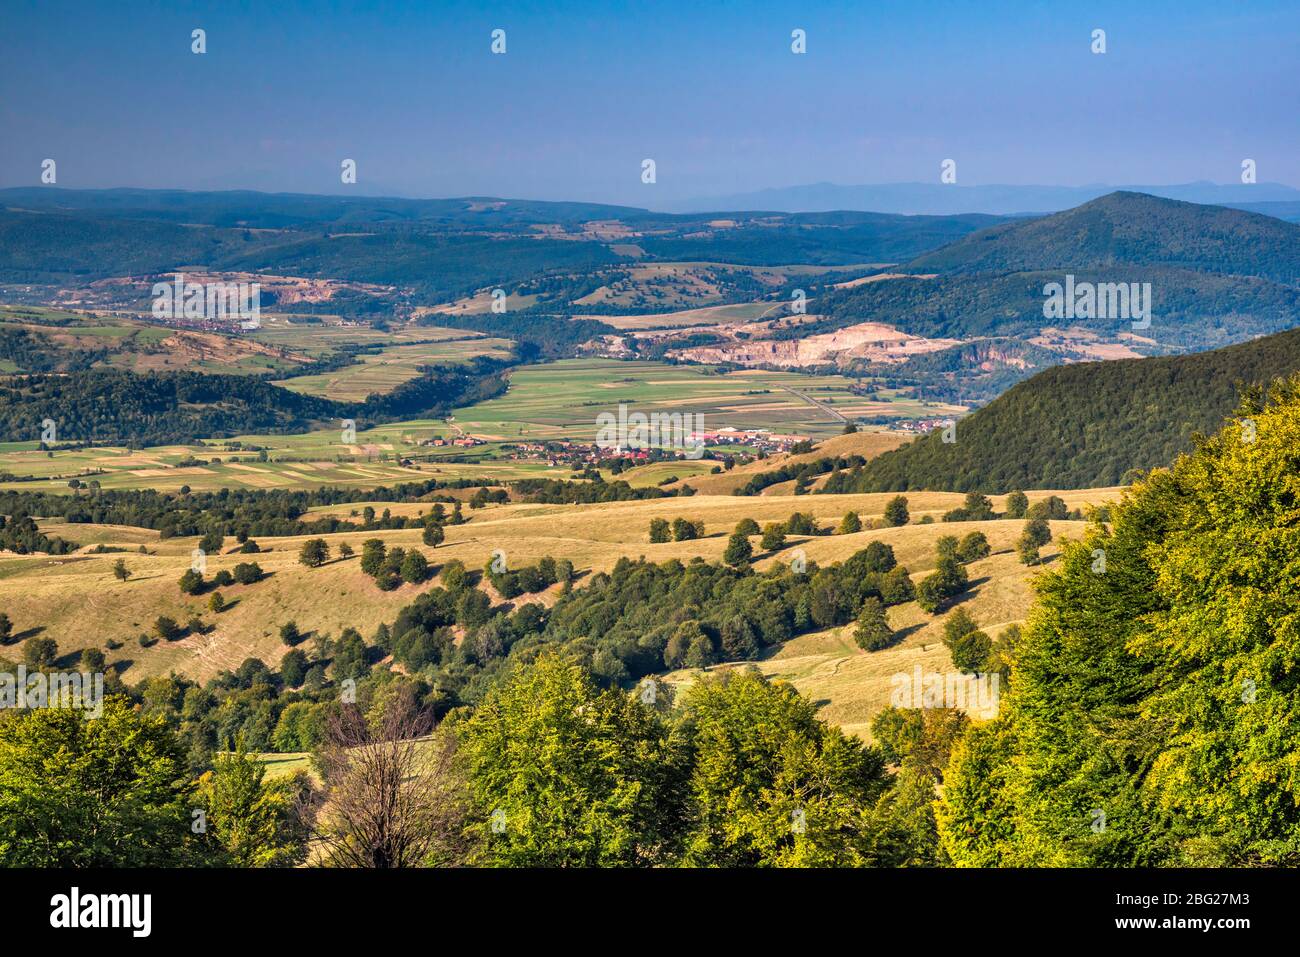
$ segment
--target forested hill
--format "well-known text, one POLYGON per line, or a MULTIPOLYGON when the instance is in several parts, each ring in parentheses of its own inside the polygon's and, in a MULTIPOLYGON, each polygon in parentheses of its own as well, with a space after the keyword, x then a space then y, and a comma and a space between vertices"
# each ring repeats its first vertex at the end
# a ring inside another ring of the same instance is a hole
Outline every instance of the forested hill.
POLYGON ((429 369, 385 395, 372 395, 363 403, 344 403, 294 392, 256 377, 188 372, 158 372, 143 376, 121 370, 94 370, 55 375, 0 377, 0 441, 34 441, 42 436, 45 420, 54 422, 57 442, 128 442, 143 446, 190 442, 197 439, 253 433, 294 433, 327 423, 337 427, 343 419, 355 419, 358 429, 382 421, 446 413, 453 406, 488 399, 504 390, 503 361, 480 358, 461 366, 429 369))
POLYGON ((866 321, 883 322, 910 333, 933 338, 967 338, 979 336, 1037 337, 1049 326, 1073 325, 1109 339, 1131 331, 1129 318, 1102 314, 1063 321, 1044 318, 1045 287, 1073 275, 1078 282, 1150 284, 1150 316, 1141 351, 1197 350, 1226 345, 1291 328, 1300 309, 1300 225, 1245 211, 1119 192, 1051 216, 1013 222, 978 231, 913 259, 899 270, 923 278, 872 283, 832 291, 818 300, 816 326, 800 326, 799 334, 820 333, 866 321))
POLYGON ((346 416, 348 407, 328 400, 299 394, 251 377, 183 372, 164 372, 144 376, 118 370, 99 370, 61 375, 40 375, 7 379, 0 390, 0 441, 32 440, 41 437, 43 420, 55 422, 57 441, 134 441, 157 444, 186 441, 201 437, 242 432, 281 432, 304 428, 309 421, 346 416))
POLYGON ((1050 368, 1019 384, 956 425, 956 442, 945 444, 937 431, 871 461, 858 471, 841 473, 825 492, 901 491, 915 489, 998 492, 1022 489, 1075 488, 1118 485, 1130 470, 1166 466, 1190 447, 1193 432, 1213 433, 1235 409, 1243 385, 1262 384, 1300 370, 1300 328, 1214 351, 1182 356, 1078 364, 1050 368))
POLYGON ((1032 220, 1021 220, 978 231, 911 261, 907 273, 990 273, 1033 272, 1040 269, 1102 269, 1118 265, 1152 265, 1242 276, 1260 276, 1279 282, 1300 282, 1300 225, 1236 209, 1164 199, 1138 192, 1115 192, 1075 208, 1032 220))
POLYGON ((1264 215, 1217 206, 1201 205, 1130 192, 1116 192, 1069 210, 1036 219, 1021 220, 972 233, 937 250, 919 256, 907 265, 906 272, 952 274, 1025 272, 1066 269, 1078 270, 1147 265, 1244 276, 1257 276, 1288 284, 1300 281, 1300 225, 1264 215))

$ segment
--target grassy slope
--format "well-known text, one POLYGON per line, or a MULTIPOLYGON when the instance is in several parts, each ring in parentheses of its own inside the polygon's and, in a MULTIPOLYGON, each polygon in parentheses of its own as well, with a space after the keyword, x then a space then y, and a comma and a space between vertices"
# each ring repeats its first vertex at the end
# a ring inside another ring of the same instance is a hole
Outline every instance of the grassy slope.
MULTIPOLYGON (((260 540, 270 551, 253 557, 272 575, 260 584, 222 589, 234 606, 217 616, 206 610, 207 596, 183 597, 176 583, 188 566, 195 539, 158 540, 153 532, 108 526, 62 526, 50 523, 51 531, 73 534, 79 542, 126 546, 129 552, 52 558, 48 556, 0 556, 0 603, 23 636, 39 622, 65 654, 115 638, 124 646, 108 654, 111 661, 131 662, 124 675, 131 681, 172 670, 205 679, 256 655, 275 667, 286 649, 277 638, 279 625, 292 618, 302 629, 338 635, 345 626, 357 627, 366 637, 429 584, 383 593, 360 570, 357 558, 307 570, 296 562, 302 537, 260 540), (210 634, 141 648, 136 639, 162 613, 182 622, 195 613, 217 628, 210 634), (115 582, 110 569, 120 556, 134 573, 127 583, 115 582), (134 551, 143 542, 152 554, 143 557, 134 551)), ((514 504, 471 511, 469 524, 448 528, 447 543, 431 554, 436 567, 455 557, 480 569, 498 547, 512 565, 528 564, 547 554, 572 560, 580 573, 610 568, 621 556, 719 560, 732 527, 744 516, 763 522, 785 519, 794 510, 813 512, 825 526, 837 522, 850 507, 865 517, 879 517, 889 494, 741 498, 716 496, 579 506, 514 504), (646 531, 651 517, 703 519, 708 537, 697 541, 649 545, 646 531)), ((825 715, 857 731, 888 699, 888 676, 918 660, 937 668, 946 664, 946 652, 936 649, 938 625, 912 604, 890 610, 896 628, 922 625, 897 646, 869 656, 848 645, 845 629, 797 638, 761 667, 788 677, 815 700, 827 702, 825 715)), ((796 547, 821 564, 844 559, 875 538, 891 544, 900 562, 918 576, 933 566, 933 541, 940 535, 982 530, 988 535, 996 554, 972 567, 973 592, 969 606, 981 624, 995 627, 1021 619, 1029 605, 1026 571, 1009 551, 1023 524, 1017 520, 980 523, 913 525, 792 541, 783 554, 758 558, 759 568, 774 560, 789 561, 796 547)), ((406 547, 420 547, 418 531, 344 533, 328 536, 333 550, 345 539, 359 552, 362 541, 373 536, 406 547)), ((939 514, 962 501, 956 493, 920 493, 909 496, 914 516, 939 514)), ((1061 493, 1071 507, 1115 497, 1116 489, 1061 493)), ((223 554, 208 559, 209 575, 249 557, 223 554)), ((1081 523, 1053 523, 1056 534, 1079 534, 1081 523)), ((0 654, 15 658, 21 646, 12 644, 0 654)))
MULTIPOLYGON (((708 474, 683 479, 666 487, 672 489, 688 484, 699 493, 709 495, 730 494, 755 476, 791 465, 801 465, 828 457, 860 455, 869 460, 908 442, 911 437, 901 433, 863 431, 846 435, 838 435, 819 442, 812 453, 773 455, 766 459, 739 466, 716 475, 708 474)), ((767 492, 774 492, 778 486, 772 486, 767 492)))

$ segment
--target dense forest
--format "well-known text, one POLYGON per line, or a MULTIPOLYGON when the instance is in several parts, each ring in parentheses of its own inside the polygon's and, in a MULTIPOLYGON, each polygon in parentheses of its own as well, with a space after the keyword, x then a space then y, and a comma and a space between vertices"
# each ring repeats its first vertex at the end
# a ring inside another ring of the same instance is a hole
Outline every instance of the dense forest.
POLYGON ((761 265, 804 263, 819 265, 880 264, 907 260, 926 250, 931 250, 998 222, 1002 218, 975 214, 947 216, 913 216, 848 211, 833 213, 781 214, 782 223, 765 222, 709 233, 696 230, 685 236, 654 236, 638 241, 650 256, 667 261, 698 261, 761 265))
POLYGON ((1010 689, 998 718, 967 733, 946 774, 937 820, 945 852, 963 866, 1296 866, 1300 861, 1300 790, 1292 773, 1300 724, 1295 669, 1290 665, 1298 602, 1300 533, 1295 524, 1295 476, 1300 473, 1300 377, 1276 390, 1270 407, 1249 397, 1235 415, 1256 425, 1249 441, 1232 425, 1198 445, 1196 451, 1138 484, 1109 518, 1065 549, 1061 562, 1040 579, 1038 604, 1018 645, 1010 689), (1106 555, 1106 573, 1096 572, 1096 555, 1106 555))
POLYGON ((481 356, 462 366, 424 368, 420 375, 386 394, 370 396, 364 403, 344 403, 298 393, 256 377, 179 371, 160 372, 143 375, 115 369, 85 370, 62 375, 37 375, 0 379, 0 441, 30 441, 41 437, 46 419, 55 422, 57 442, 116 442, 155 445, 190 442, 204 438, 253 433, 303 432, 315 424, 353 419, 360 426, 403 418, 443 414, 453 406, 472 403, 501 394, 507 385, 499 373, 509 364, 481 356))
POLYGON ((404 868, 438 866, 535 867, 733 867, 902 866, 935 863, 939 850, 931 805, 940 770, 968 724, 960 713, 940 710, 881 724, 881 746, 869 746, 818 719, 813 705, 788 686, 746 671, 701 680, 676 700, 667 684, 648 683, 634 693, 600 687, 577 662, 552 654, 510 670, 479 704, 434 725, 421 703, 422 683, 390 673, 359 679, 354 700, 312 703, 311 693, 296 693, 276 734, 289 743, 305 732, 316 737, 316 772, 271 778, 242 742, 194 767, 186 745, 200 722, 233 734, 237 714, 263 720, 277 677, 247 665, 201 687, 172 676, 132 690, 117 686, 90 727, 76 710, 45 708, 0 714, 0 854, 9 865, 31 867, 179 866, 404 868))
POLYGON ((1044 370, 956 424, 956 442, 945 443, 940 429, 875 459, 858 470, 841 473, 823 492, 853 492, 925 489, 995 493, 1014 489, 1081 488, 1121 484, 1133 471, 1168 466, 1179 453, 1190 449, 1194 433, 1213 433, 1236 406, 1243 385, 1266 383, 1300 369, 1300 330, 1293 330, 1231 347, 1191 355, 1077 364, 1044 370))
POLYGON ((1052 215, 994 226, 911 260, 907 272, 953 274, 1029 272, 1067 268, 1082 270, 1106 269, 1122 264, 1236 275, 1257 276, 1283 283, 1300 282, 1300 226, 1273 217, 1216 206, 1183 202, 1139 193, 1119 191, 1052 215))

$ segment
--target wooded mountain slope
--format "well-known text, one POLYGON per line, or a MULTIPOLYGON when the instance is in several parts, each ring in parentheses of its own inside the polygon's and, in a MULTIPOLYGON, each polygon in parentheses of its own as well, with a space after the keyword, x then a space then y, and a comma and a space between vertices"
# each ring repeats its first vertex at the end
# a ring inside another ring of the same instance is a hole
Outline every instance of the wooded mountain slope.
POLYGON ((1044 317, 1045 286, 1073 275, 1078 283, 1150 283, 1151 326, 1140 334, 1158 344, 1146 348, 1204 349, 1290 328, 1300 306, 1300 226, 1270 217, 1219 207, 1197 205, 1133 193, 1114 193, 1060 214, 983 229, 910 261, 901 271, 934 278, 871 283, 829 292, 816 305, 822 320, 788 335, 820 333, 865 321, 889 323, 909 333, 933 338, 1040 334, 1047 326, 1083 326, 1108 338, 1131 331, 1130 319, 1104 315, 1054 320, 1044 317))
POLYGON ((1071 488, 1120 484, 1129 470, 1165 466, 1191 446, 1192 433, 1216 431, 1237 404, 1242 385, 1264 383, 1300 370, 1300 333, 1300 328, 1219 350, 1182 356, 1078 364, 1051 368, 1018 385, 956 425, 956 442, 944 443, 939 430, 880 457, 826 487, 826 491, 881 491, 917 489, 996 492, 1020 489, 1071 488))
POLYGON ((1217 206, 1195 204, 1130 192, 1115 192, 1077 207, 1042 218, 1018 221, 979 231, 911 261, 907 271, 922 273, 1020 272, 1061 268, 1103 268, 1119 264, 1146 264, 1238 275, 1256 275, 1283 282, 1300 281, 1300 225, 1263 215, 1217 206))

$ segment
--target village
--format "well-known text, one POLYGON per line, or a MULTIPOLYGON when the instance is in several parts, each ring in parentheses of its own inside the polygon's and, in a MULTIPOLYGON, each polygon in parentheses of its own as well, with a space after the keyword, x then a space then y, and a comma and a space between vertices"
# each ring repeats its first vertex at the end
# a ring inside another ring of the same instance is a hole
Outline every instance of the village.
MULTIPOLYGON (((702 457, 689 454, 691 449, 704 448, 703 457, 713 459, 735 458, 742 455, 748 458, 760 458, 772 454, 789 451, 800 443, 809 441, 807 436, 774 433, 766 429, 741 429, 726 427, 713 431, 696 431, 689 434, 683 447, 656 447, 644 448, 565 440, 512 443, 503 447, 506 459, 544 462, 553 467, 566 465, 578 467, 629 461, 636 464, 702 457)), ((428 444, 461 446, 483 444, 481 440, 470 437, 453 439, 433 439, 428 444)))

